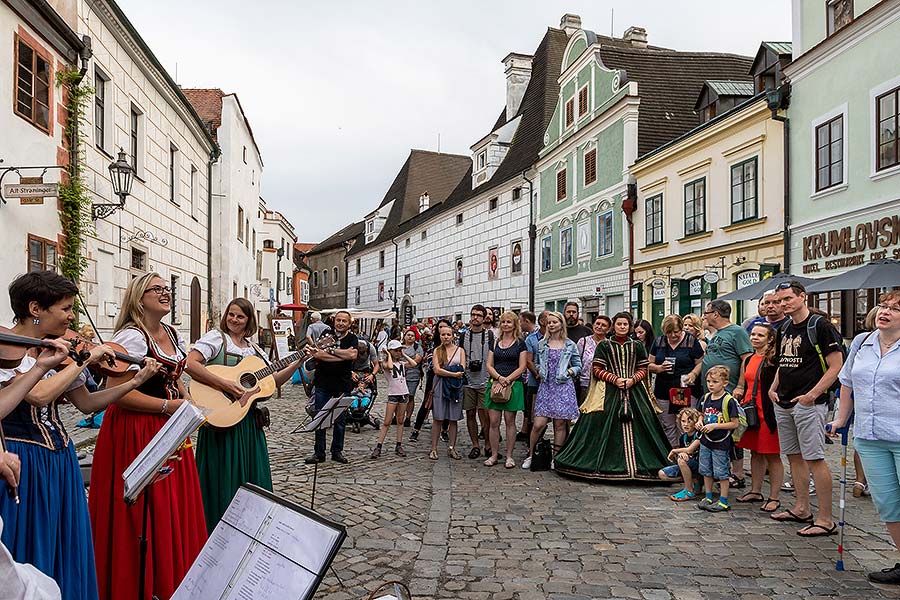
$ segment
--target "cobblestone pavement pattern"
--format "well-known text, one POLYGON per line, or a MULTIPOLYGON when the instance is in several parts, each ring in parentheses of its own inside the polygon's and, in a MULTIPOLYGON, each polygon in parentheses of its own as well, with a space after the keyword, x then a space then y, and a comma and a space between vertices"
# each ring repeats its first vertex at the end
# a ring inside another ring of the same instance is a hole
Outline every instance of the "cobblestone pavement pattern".
MULTIPOLYGON (((426 428, 419 443, 403 442, 409 456, 402 458, 393 455, 393 429, 382 457, 374 461, 367 458, 377 434, 371 427, 358 434, 347 432, 345 452, 350 464, 320 464, 315 510, 347 527, 348 536, 333 565, 344 584, 343 588, 331 573, 324 580, 316 598, 335 600, 363 599, 383 582, 396 578, 409 584, 415 599, 568 600, 615 598, 642 600, 750 600, 836 597, 865 599, 900 598, 900 589, 869 584, 864 573, 894 564, 898 558, 869 498, 855 499, 847 492, 846 572, 836 572, 837 538, 800 539, 796 524, 778 524, 759 511, 759 504, 734 506, 733 512, 715 515, 699 512, 692 503, 677 506, 667 498, 675 487, 592 484, 563 478, 551 472, 531 473, 518 468, 484 467, 481 461, 464 458, 470 448, 461 422, 461 461, 450 460, 442 443, 438 462, 427 459, 430 431, 426 428)), ((287 386, 283 398, 269 400, 273 423, 268 435, 275 492, 304 506, 309 504, 313 468, 302 461, 312 450, 312 437, 290 433, 303 418, 306 398, 299 386, 287 386)), ((840 445, 827 446, 835 480, 835 510, 837 505, 840 445)), ((514 458, 519 465, 528 450, 518 442, 514 458)), ((89 443, 89 432, 76 434, 82 444, 89 443)), ((380 401, 373 412, 384 414, 380 401)))

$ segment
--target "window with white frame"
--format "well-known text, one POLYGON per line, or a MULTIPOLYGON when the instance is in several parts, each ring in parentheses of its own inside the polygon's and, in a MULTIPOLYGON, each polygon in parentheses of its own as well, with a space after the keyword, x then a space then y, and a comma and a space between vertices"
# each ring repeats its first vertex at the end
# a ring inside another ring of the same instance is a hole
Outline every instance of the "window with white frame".
POLYGON ((687 236, 699 233, 705 231, 705 204, 706 192, 705 188, 706 178, 701 178, 684 185, 684 235, 687 236))
POLYGON ((596 160, 597 156, 597 152, 596 147, 584 153, 584 185, 586 186, 596 182, 597 178, 597 164, 596 160))
POLYGON ((826 0, 826 9, 827 13, 826 26, 826 30, 828 37, 852 22, 854 14, 853 0, 826 0))
POLYGON ((174 144, 170 144, 169 153, 169 200, 177 205, 177 171, 178 149, 174 144))
POLYGON ((597 257, 602 257, 607 256, 613 253, 613 238, 614 234, 613 225, 613 217, 612 210, 598 215, 597 220, 597 257))
POLYGON ((486 165, 486 150, 482 150, 484 151, 479 152, 477 156, 477 169, 484 169, 486 165))
POLYGON ((552 239, 549 234, 541 239, 541 272, 546 272, 551 270, 552 266, 552 239))
POLYGON ((489 200, 489 211, 492 211, 497 210, 498 206, 498 201, 499 201, 498 197, 494 197, 489 200))
POLYGON ((337 266, 335 266, 332 270, 332 285, 337 286, 339 283, 339 270, 337 266))
POLYGON ((815 127, 816 156, 815 160, 816 174, 816 191, 818 192, 843 183, 843 165, 844 161, 843 150, 843 129, 844 121, 843 114, 840 114, 815 127))
POLYGON ((731 166, 731 220, 733 224, 758 217, 758 178, 757 173, 758 167, 757 156, 731 166))
POLYGON ((356 275, 360 275, 361 273, 361 259, 356 259, 355 264, 355 271, 356 275))
POLYGON ((512 201, 516 201, 520 200, 522 188, 520 187, 515 187, 512 191, 512 201))
POLYGON ((663 194, 658 194, 645 200, 645 239, 646 245, 658 244, 663 242, 663 194))
POLYGON ((328 285, 328 270, 327 268, 322 270, 322 283, 323 287, 327 287, 328 285))
POLYGON ((559 239, 560 247, 560 267, 568 267, 572 265, 573 261, 573 227, 570 225, 560 229, 559 239))
POLYGON ((143 114, 133 103, 130 108, 129 129, 129 135, 130 163, 135 174, 138 175, 142 166, 141 154, 140 150, 141 142, 142 120, 143 114))
POLYGON ((567 169, 563 168, 556 173, 556 198, 557 202, 564 200, 566 197, 567 178, 566 174, 566 170, 567 169))
POLYGON ((244 224, 245 222, 244 211, 242 207, 238 206, 237 209, 237 239, 243 243, 244 237, 244 224))
POLYGON ((570 98, 565 104, 565 127, 567 128, 573 124, 575 119, 575 98, 570 98))
POLYGON ((461 226, 463 223, 463 215, 464 214, 460 213, 456 215, 456 224, 457 226, 461 226))
MULTIPOLYGON (((198 209, 199 205, 198 200, 198 169, 193 165, 191 165, 190 176, 190 205, 191 215, 196 221, 198 218, 198 209)), ((255 239, 254 241, 254 248, 255 246, 255 239)), ((248 240, 249 242, 249 235, 248 240)))
POLYGON ((900 137, 898 137, 898 126, 900 126, 900 85, 876 97, 875 105, 876 115, 876 172, 900 165, 900 137))
POLYGON ((380 249, 379 254, 379 268, 384 268, 385 266, 385 251, 380 249))
POLYGON ((94 121, 95 145, 100 149, 106 151, 107 123, 107 91, 109 78, 98 69, 95 68, 94 87, 94 121))
POLYGON ((581 117, 585 115, 589 112, 588 89, 588 85, 586 84, 578 91, 578 116, 581 117))

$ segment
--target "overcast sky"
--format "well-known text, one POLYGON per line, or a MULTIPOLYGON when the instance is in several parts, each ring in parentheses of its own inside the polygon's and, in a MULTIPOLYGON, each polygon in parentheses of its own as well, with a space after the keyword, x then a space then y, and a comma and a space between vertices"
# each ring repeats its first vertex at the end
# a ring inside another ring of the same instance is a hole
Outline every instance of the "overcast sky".
POLYGON ((532 54, 548 26, 556 27, 565 12, 581 15, 583 26, 599 34, 620 36, 629 25, 645 27, 651 44, 684 50, 733 52, 753 56, 761 40, 790 41, 790 1, 718 2, 691 0, 569 1, 555 0, 351 1, 199 0, 117 0, 169 73, 184 87, 209 87, 237 93, 251 123, 265 163, 261 191, 269 206, 290 218, 300 242, 318 242, 376 207, 412 148, 437 150, 454 153, 469 154, 469 146, 487 134, 505 102, 505 83, 501 59, 511 51, 532 54))

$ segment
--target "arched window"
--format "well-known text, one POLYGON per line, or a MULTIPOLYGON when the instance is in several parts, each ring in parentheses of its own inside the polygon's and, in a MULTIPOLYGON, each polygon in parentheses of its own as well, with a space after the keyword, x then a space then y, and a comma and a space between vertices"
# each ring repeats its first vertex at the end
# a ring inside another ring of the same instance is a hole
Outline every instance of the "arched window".
POLYGON ((313 271, 313 288, 317 288, 319 284, 319 275, 317 271, 313 271))
POLYGON ((332 285, 338 285, 339 281, 339 270, 337 266, 336 265, 333 269, 332 285))
POLYGON ((324 269, 322 272, 322 283, 323 287, 328 285, 328 269, 324 269))

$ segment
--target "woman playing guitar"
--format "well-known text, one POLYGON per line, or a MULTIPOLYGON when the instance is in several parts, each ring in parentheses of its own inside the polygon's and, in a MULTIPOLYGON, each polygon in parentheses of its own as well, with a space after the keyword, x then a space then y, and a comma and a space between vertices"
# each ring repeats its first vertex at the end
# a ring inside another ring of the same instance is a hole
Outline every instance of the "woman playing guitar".
MULTIPOLYGON (((199 484, 193 450, 189 448, 178 450, 173 473, 149 486, 133 506, 124 502, 122 473, 146 446, 179 406, 190 399, 180 376, 184 368, 186 354, 183 341, 175 329, 160 321, 170 313, 172 291, 157 273, 148 273, 131 281, 126 289, 112 342, 119 344, 132 356, 146 356, 164 367, 152 377, 143 381, 106 412, 96 443, 89 503, 96 553, 96 568, 100 600, 122 598, 122 585, 139 579, 139 546, 137 542, 141 530, 143 506, 148 494, 153 495, 148 534, 150 540, 144 598, 169 598, 181 581, 207 539, 199 484)), ((134 382, 138 377, 132 367, 122 375, 110 375, 108 385, 134 382)))
MULTIPOLYGON (((2 540, 17 562, 29 563, 56 580, 65 599, 96 599, 97 589, 88 510, 77 455, 59 416, 57 405, 64 398, 86 413, 102 410, 153 376, 159 366, 151 360, 128 384, 91 393, 84 387, 83 366, 104 362, 115 355, 110 348, 100 345, 93 348, 82 365, 73 362, 68 366, 50 371, 1 422, 9 452, 16 454, 21 461, 21 477, 18 491, 19 503, 4 493, 0 494, 0 516, 4 523, 2 540)), ((73 282, 51 271, 30 272, 19 277, 10 285, 9 292, 16 323, 11 333, 32 338, 61 337, 75 320, 74 301, 78 289, 73 282)), ((0 369, 0 383, 6 384, 36 368, 44 368, 33 355, 25 355, 17 366, 0 369)))
MULTIPOLYGON (((254 406, 239 423, 229 428, 202 427, 198 434, 197 462, 204 505, 207 529, 211 533, 227 508, 241 484, 252 483, 271 491, 272 483, 267 444, 263 428, 266 417, 254 406)), ((269 365, 266 355, 249 339, 258 330, 255 312, 250 302, 243 298, 237 298, 228 303, 218 329, 209 331, 196 342, 187 358, 187 371, 194 380, 218 389, 233 398, 241 398, 247 391, 237 383, 223 378, 207 369, 208 365, 234 366, 247 356, 255 355, 269 365)), ((288 380, 299 365, 300 359, 273 375, 276 385, 280 386, 288 380)))

